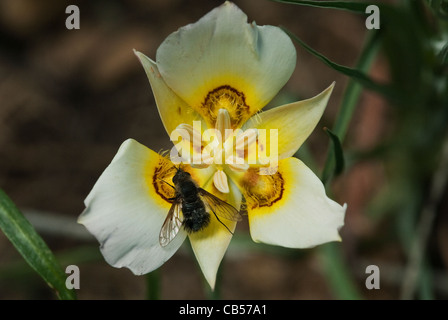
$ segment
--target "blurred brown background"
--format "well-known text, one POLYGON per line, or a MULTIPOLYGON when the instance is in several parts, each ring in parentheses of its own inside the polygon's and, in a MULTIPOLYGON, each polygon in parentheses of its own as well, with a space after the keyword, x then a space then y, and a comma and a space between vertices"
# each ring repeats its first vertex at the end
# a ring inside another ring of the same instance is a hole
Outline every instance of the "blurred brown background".
MULTIPOLYGON (((42 220, 38 230, 56 254, 63 254, 77 248, 96 248, 95 240, 74 235, 45 228, 54 215, 73 223, 84 208, 83 200, 125 139, 133 138, 156 151, 171 146, 158 115, 153 96, 143 69, 132 52, 133 47, 153 58, 159 45, 167 35, 184 25, 194 22, 224 1, 206 0, 187 1, 173 0, 72 1, 48 0, 1 0, 0 5, 0 186, 24 212, 31 215, 37 211, 37 218, 42 220), (71 3, 80 6, 81 30, 66 30, 65 25, 65 7, 71 3)), ((232 243, 222 265, 222 299, 335 299, 323 273, 319 250, 297 250, 297 254, 270 253, 265 246, 255 244, 245 249, 232 243)), ((236 4, 259 25, 284 25, 314 48, 342 65, 353 66, 361 50, 366 32, 363 17, 345 12, 287 5, 261 0, 234 0, 236 4)), ((335 182, 335 199, 341 203, 348 202, 348 209, 342 244, 347 256, 355 255, 356 239, 360 237, 381 236, 381 228, 363 214, 363 207, 377 191, 384 178, 384 170, 380 163, 364 162, 352 168, 335 182)), ((277 100, 310 98, 336 80, 336 88, 321 122, 309 140, 309 147, 322 166, 329 140, 322 128, 331 127, 339 107, 347 79, 324 65, 298 46, 298 60, 295 72, 277 100)), ((61 264, 77 263, 81 271, 81 289, 77 291, 79 299, 145 299, 146 277, 135 277, 126 269, 114 269, 90 249, 80 250, 76 260, 64 259, 61 264)), ((55 298, 41 279, 21 263, 21 258, 6 238, 0 233, 0 270, 6 271, 0 278, 0 299, 55 298)), ((161 276, 161 299, 205 299, 203 276, 187 246, 158 270, 161 276)), ((376 94, 364 92, 351 126, 346 145, 350 148, 369 148, 387 133, 387 106, 376 94)), ((372 299, 394 299, 399 296, 395 269, 386 270, 379 290, 368 291, 364 286, 366 265, 385 262, 400 264, 403 258, 400 250, 392 245, 378 250, 367 250, 363 256, 357 255, 350 267, 362 296, 372 299)), ((372 73, 378 79, 387 78, 387 67, 380 58, 374 65, 372 73)), ((237 232, 248 233, 246 223, 242 223, 237 232)))

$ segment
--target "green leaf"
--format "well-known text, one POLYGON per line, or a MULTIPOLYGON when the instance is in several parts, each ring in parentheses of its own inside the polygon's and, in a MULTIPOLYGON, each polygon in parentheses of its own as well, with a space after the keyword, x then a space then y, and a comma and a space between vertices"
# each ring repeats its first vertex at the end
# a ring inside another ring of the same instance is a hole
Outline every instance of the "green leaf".
POLYGON ((355 69, 338 64, 332 61, 326 57, 309 46, 298 37, 285 28, 283 26, 282 28, 290 37, 304 48, 310 53, 316 57, 324 63, 333 69, 347 76, 356 81, 368 89, 378 92, 392 101, 399 101, 402 97, 398 95, 390 85, 384 84, 379 83, 373 80, 364 73, 357 69, 355 69))
MULTIPOLYGON (((348 267, 340 247, 335 243, 329 243, 320 248, 324 261, 325 274, 328 281, 337 298, 342 299, 361 299, 362 297, 359 292, 355 283, 353 276, 348 267)), ((352 78, 348 84, 342 100, 341 107, 332 132, 339 137, 339 141, 343 141, 359 99, 362 90, 361 85, 352 78)), ((378 39, 374 33, 370 33, 356 67, 364 72, 368 71, 378 51, 378 39)), ((334 172, 335 162, 334 148, 330 148, 322 175, 322 179, 327 186, 331 177, 331 173, 334 172)))
POLYGON ((439 17, 444 19, 448 18, 448 1, 444 0, 427 0, 427 2, 434 11, 439 17))
POLYGON ((56 291, 57 296, 61 299, 77 299, 73 290, 68 290, 65 284, 66 275, 51 251, 29 222, 18 209, 8 196, 0 188, 0 228, 29 265, 45 280, 48 285, 56 291))
POLYGON ((446 43, 440 51, 438 55, 438 58, 442 65, 448 65, 448 43, 446 43))
POLYGON ((324 130, 329 136, 332 142, 334 158, 335 160, 335 164, 334 175, 336 176, 343 172, 344 166, 344 158, 342 146, 338 136, 331 131, 330 129, 326 128, 324 128, 324 130))
POLYGON ((365 14, 365 8, 371 4, 379 5, 377 3, 371 2, 371 3, 347 1, 316 1, 294 0, 270 0, 272 1, 281 3, 301 5, 306 6, 322 8, 326 8, 342 10, 358 13, 365 14))
MULTIPOLYGON (((341 108, 334 125, 332 132, 338 136, 341 142, 343 142, 353 115, 359 100, 362 90, 362 86, 353 79, 350 79, 343 96, 341 104, 341 108)), ((373 32, 368 38, 355 68, 364 72, 368 71, 378 51, 379 43, 378 39, 373 32)), ((334 149, 330 148, 322 174, 322 180, 326 185, 334 171, 335 163, 334 149)))

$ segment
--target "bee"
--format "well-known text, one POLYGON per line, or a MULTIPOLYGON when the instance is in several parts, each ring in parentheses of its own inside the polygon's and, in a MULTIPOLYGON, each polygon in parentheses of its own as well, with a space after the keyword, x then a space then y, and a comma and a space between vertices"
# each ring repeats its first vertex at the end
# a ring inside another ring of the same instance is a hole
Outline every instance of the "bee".
POLYGON ((207 227, 210 223, 210 213, 213 213, 217 220, 231 233, 230 229, 221 221, 219 217, 233 221, 240 221, 242 217, 239 211, 231 205, 199 187, 188 172, 176 167, 177 171, 172 179, 174 186, 163 180, 161 180, 175 189, 175 196, 170 199, 173 203, 161 228, 159 236, 159 242, 162 247, 167 246, 175 237, 182 226, 187 233, 192 233, 197 232, 207 227))

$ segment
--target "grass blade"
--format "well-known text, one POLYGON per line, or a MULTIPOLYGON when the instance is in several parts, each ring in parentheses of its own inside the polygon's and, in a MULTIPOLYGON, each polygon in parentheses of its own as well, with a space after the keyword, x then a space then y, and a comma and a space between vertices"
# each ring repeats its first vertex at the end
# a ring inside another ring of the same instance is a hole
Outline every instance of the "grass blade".
POLYGON ((61 299, 77 299, 73 290, 68 290, 65 284, 66 275, 51 251, 29 222, 18 209, 8 196, 0 188, 0 228, 29 265, 45 280, 48 285, 56 291, 57 296, 61 299))
MULTIPOLYGON (((343 142, 358 101, 362 91, 362 86, 352 78, 348 84, 341 103, 341 108, 332 130, 333 133, 338 136, 341 143, 343 142)), ((356 66, 357 69, 363 72, 367 72, 372 64, 373 60, 377 53, 379 48, 379 42, 377 37, 373 34, 371 34, 370 38, 367 39, 366 44, 356 66)), ((333 149, 330 149, 327 158, 322 174, 322 179, 326 184, 333 173, 335 166, 335 158, 333 149)))
POLYGON ((376 3, 365 3, 349 1, 317 1, 295 0, 270 0, 272 1, 280 3, 301 5, 313 7, 335 9, 348 11, 356 13, 365 14, 365 10, 368 5, 372 4, 379 5, 376 3))
MULTIPOLYGON (((392 101, 400 101, 401 96, 397 95, 396 91, 390 86, 386 84, 382 84, 375 81, 369 77, 363 72, 357 69, 352 68, 338 64, 332 61, 326 57, 309 46, 298 37, 285 28, 282 28, 291 38, 299 44, 310 53, 316 57, 329 67, 349 77, 362 85, 366 88, 377 92, 392 101)), ((375 36, 377 34, 374 32, 375 36)))

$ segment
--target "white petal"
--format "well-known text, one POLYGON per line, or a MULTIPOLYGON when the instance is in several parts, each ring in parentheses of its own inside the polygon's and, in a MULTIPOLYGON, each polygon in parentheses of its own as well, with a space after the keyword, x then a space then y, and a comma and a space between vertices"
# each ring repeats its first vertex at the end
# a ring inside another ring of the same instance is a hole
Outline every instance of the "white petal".
POLYGON ((163 124, 169 136, 172 132, 179 124, 184 123, 192 125, 194 120, 200 120, 200 116, 169 88, 160 74, 156 63, 142 53, 135 51, 134 52, 139 59, 146 73, 152 89, 159 113, 163 124))
MULTIPOLYGON (((193 250, 204 275, 211 288, 214 289, 218 269, 233 235, 211 214, 211 223, 206 229, 189 235, 190 240, 193 250)), ((242 196, 235 184, 230 181, 230 193, 226 194, 221 194, 218 192, 212 192, 221 199, 231 204, 236 208, 240 208, 242 196)), ((220 218, 221 221, 233 232, 236 226, 236 222, 220 218)), ((206 189, 213 191, 211 180, 206 189)))
POLYGON ((186 232, 182 229, 170 244, 162 248, 159 243, 159 234, 171 204, 161 198, 155 193, 151 174, 159 163, 161 156, 135 141, 130 139, 123 143, 113 160, 100 177, 85 201, 86 208, 77 221, 82 224, 97 238, 101 245, 101 251, 107 262, 117 268, 126 267, 132 270, 133 274, 139 275, 147 273, 159 267, 175 253, 186 237, 186 232))
MULTIPOLYGON (((276 198, 265 202, 265 206, 256 206, 252 199, 248 199, 248 212, 251 235, 254 241, 294 248, 307 248, 331 241, 341 241, 338 230, 343 226, 346 207, 340 205, 326 196, 324 186, 317 176, 302 162, 294 157, 279 161, 278 170, 275 177, 283 182, 276 187, 282 187, 281 192, 276 194, 276 198)), ((270 186, 264 186, 262 182, 259 186, 254 185, 254 189, 265 187, 268 191, 270 186)), ((268 177, 260 176, 260 182, 267 181, 268 177)), ((254 175, 247 178, 258 179, 254 175)), ((267 194, 260 189, 259 193, 267 194)), ((244 186, 244 177, 241 182, 244 186)))
POLYGON ((334 82, 329 87, 319 94, 312 98, 305 100, 292 103, 274 108, 258 114, 247 121, 243 127, 243 131, 254 127, 260 130, 266 130, 266 134, 271 134, 270 130, 278 130, 277 141, 276 141, 277 146, 271 146, 270 144, 276 142, 271 141, 266 145, 261 146, 261 141, 259 140, 259 146, 266 150, 273 150, 277 147, 278 153, 278 159, 282 159, 293 156, 315 128, 321 118, 334 87, 334 82))
POLYGON ((267 104, 285 84, 294 70, 296 61, 296 52, 293 44, 287 34, 277 27, 271 26, 258 26, 254 23, 247 23, 247 17, 237 6, 230 2, 226 2, 208 13, 196 23, 185 26, 167 37, 158 49, 156 59, 161 75, 171 89, 198 112, 209 93, 218 88, 228 86, 244 94, 245 102, 249 107, 248 116, 252 115, 267 104))

